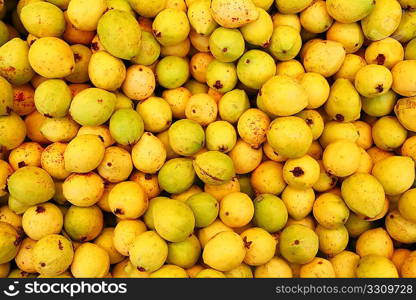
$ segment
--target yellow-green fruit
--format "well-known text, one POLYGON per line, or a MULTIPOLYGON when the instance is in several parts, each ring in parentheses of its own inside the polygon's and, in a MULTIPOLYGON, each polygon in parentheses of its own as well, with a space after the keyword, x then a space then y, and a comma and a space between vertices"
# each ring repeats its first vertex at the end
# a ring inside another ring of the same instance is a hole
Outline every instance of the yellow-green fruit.
POLYGON ((271 37, 270 44, 269 48, 272 55, 277 59, 281 61, 286 61, 292 59, 297 56, 301 48, 302 44, 300 33, 296 30, 289 26, 282 25, 275 28, 271 37))
POLYGON ((211 14, 210 9, 211 1, 207 0, 197 0, 199 1, 194 1, 188 6, 187 15, 190 23, 195 30, 198 34, 209 35, 213 32, 218 25, 211 14))
POLYGON ((186 59, 176 56, 167 56, 160 60, 156 67, 156 71, 157 79, 160 85, 166 88, 172 89, 173 88, 177 88, 183 85, 187 80, 189 76, 189 69, 188 62, 186 59))
POLYGON ((238 81, 236 69, 235 65, 232 63, 227 63, 221 62, 217 60, 212 60, 208 66, 206 74, 207 84, 210 87, 221 93, 226 93, 234 89, 238 81))
POLYGON ((31 239, 35 240, 39 240, 44 237, 51 234, 58 234, 61 230, 63 226, 63 217, 62 213, 59 208, 55 205, 50 203, 43 203, 45 204, 40 204, 27 209, 23 215, 22 222, 22 226, 24 231, 31 239))
POLYGON ((211 3, 211 13, 215 21, 220 25, 227 28, 237 28, 254 21, 258 18, 259 14, 255 5, 251 0, 213 0, 211 3))
POLYGON ((32 273, 36 273, 36 270, 34 266, 33 257, 33 249, 37 241, 35 241, 29 238, 25 238, 22 242, 19 251, 16 256, 15 260, 17 267, 25 272, 32 273))
POLYGON ((116 141, 122 145, 128 145, 135 144, 140 138, 143 134, 144 130, 144 123, 142 118, 139 113, 138 113, 132 109, 125 108, 117 110, 111 117, 109 129, 110 128, 111 135, 116 141))
POLYGON ((336 276, 334 268, 329 260, 323 259, 324 258, 315 257, 312 261, 300 267, 300 272, 299 277, 302 278, 335 278, 336 276))
POLYGON ((334 41, 327 40, 323 41, 317 41, 309 47, 305 52, 303 60, 304 67, 307 72, 313 72, 318 73, 325 77, 329 77, 335 74, 341 67, 344 61, 346 52, 342 44, 334 41))
POLYGON ((402 216, 398 210, 394 210, 386 216, 385 221, 386 228, 390 236, 395 240, 399 242, 407 244, 413 244, 416 240, 416 224, 406 219, 402 216))
POLYGON ((239 266, 229 271, 225 272, 224 273, 227 278, 253 278, 253 273, 250 267, 244 263, 239 266))
POLYGON ((165 8, 167 4, 165 0, 155 0, 150 2, 145 0, 128 0, 128 2, 133 9, 139 14, 144 17, 148 18, 152 18, 156 16, 159 12, 165 8))
POLYGON ((74 53, 69 45, 61 39, 54 37, 46 37, 36 40, 29 49, 28 58, 31 66, 35 72, 44 77, 49 78, 61 78, 69 75, 74 71, 75 67, 74 53))
POLYGON ((181 201, 170 199, 163 199, 163 200, 156 202, 153 209, 153 219, 155 228, 158 234, 159 234, 165 239, 172 242, 179 242, 183 241, 193 232, 195 224, 195 218, 193 212, 190 207, 181 201))
POLYGON ((318 250, 319 242, 317 234, 314 231, 307 227, 302 225, 290 225, 283 230, 280 235, 279 242, 280 252, 283 257, 288 261, 292 263, 296 263, 303 264, 310 262, 315 257, 318 250))
POLYGON ((382 95, 386 93, 391 87, 393 82, 393 78, 391 73, 386 67, 374 64, 370 64, 362 68, 356 73, 355 82, 355 87, 360 94, 365 97, 374 97, 382 95))
POLYGON ((65 169, 70 172, 87 173, 93 170, 98 167, 104 157, 105 149, 104 145, 100 138, 97 135, 87 134, 75 137, 67 146, 64 153, 65 169))
POLYGON ((258 19, 240 28, 242 34, 243 34, 245 41, 251 44, 264 47, 268 46, 270 42, 270 38, 272 37, 274 27, 272 19, 270 15, 263 9, 257 8, 259 15, 258 19))
POLYGON ((368 64, 376 64, 385 66, 389 69, 393 68, 395 64, 403 60, 404 56, 404 51, 403 47, 400 42, 390 37, 373 42, 369 45, 365 51, 365 59, 368 64))
POLYGON ((407 10, 403 11, 403 12, 400 23, 398 27, 394 33, 391 36, 400 42, 403 43, 407 42, 416 36, 416 31, 414 26, 414 22, 416 15, 415 11, 412 8, 411 10, 407 10))
POLYGON ((326 36, 328 40, 335 41, 341 43, 344 47, 347 53, 354 53, 358 51, 362 47, 364 40, 364 35, 362 31, 361 27, 359 23, 352 23, 346 24, 338 22, 335 22, 330 28, 327 32, 326 36))
POLYGON ((58 79, 50 79, 52 80, 47 80, 42 83, 36 88, 34 98, 36 109, 42 114, 49 117, 65 117, 69 109, 72 98, 71 92, 69 88, 66 83, 62 80, 58 79))
POLYGON ((305 121, 309 126, 311 129, 313 136, 313 140, 317 140, 321 135, 324 129, 324 121, 321 115, 318 111, 314 110, 305 110, 295 115, 297 116, 305 120, 305 121))
POLYGON ((107 181, 113 183, 117 183, 127 179, 131 173, 133 169, 133 164, 132 159, 129 152, 124 149, 120 147, 110 147, 106 148, 103 160, 98 167, 97 170, 100 176, 107 181))
POLYGON ((414 106, 416 102, 416 97, 413 97, 409 98, 405 98, 399 99, 394 108, 395 113, 397 117, 400 122, 406 129, 414 132, 416 131, 416 127, 412 121, 416 115, 416 111, 414 108, 414 106))
POLYGON ((283 166, 279 163, 272 161, 265 161, 258 166, 252 173, 250 179, 250 183, 252 187, 257 194, 275 194, 279 195, 283 190, 286 186, 283 176, 283 166))
POLYGON ((334 84, 332 85, 329 97, 325 105, 325 110, 330 117, 335 120, 342 122, 347 122, 356 120, 360 117, 361 105, 361 99, 359 94, 350 81, 346 79, 341 78, 336 80, 334 84))
POLYGON ((74 138, 77 134, 79 128, 79 124, 74 121, 71 117, 67 116, 62 118, 45 118, 42 123, 39 130, 41 134, 51 142, 65 142, 69 141, 74 138))
POLYGON ((312 142, 313 138, 311 130, 304 120, 298 117, 282 117, 276 119, 271 123, 270 128, 267 134, 267 141, 278 154, 288 158, 298 158, 304 156, 308 151, 312 142))
POLYGON ((204 153, 197 156, 193 163, 195 171, 199 178, 204 182, 208 184, 214 185, 218 185, 223 184, 231 180, 231 178, 235 176, 235 171, 232 159, 229 156, 218 151, 209 151, 204 153))
POLYGON ((347 251, 343 251, 329 259, 334 269, 336 277, 339 278, 355 278, 356 274, 356 268, 360 259, 360 256, 353 252, 347 251))
POLYGON ((356 73, 357 73, 359 69, 360 69, 366 65, 366 63, 365 59, 358 55, 354 54, 347 54, 341 67, 335 75, 334 73, 334 77, 335 79, 344 78, 349 80, 354 83, 356 73))
POLYGON ((263 51, 259 50, 250 50, 243 55, 238 62, 237 67, 237 74, 240 81, 246 86, 250 88, 256 89, 260 89, 262 85, 275 75, 276 71, 276 65, 273 59, 270 55, 263 51))
POLYGON ((30 59, 28 59, 29 47, 27 43, 19 38, 14 38, 9 41, 0 47, 0 75, 6 79, 12 84, 17 85, 21 85, 26 83, 30 81, 35 74, 31 66, 30 59))
POLYGON ((138 220, 121 220, 117 224, 114 230, 113 235, 113 243, 116 250, 121 254, 125 256, 129 255, 128 251, 135 237, 146 231, 146 225, 142 221, 138 220))
POLYGON ((365 113, 371 116, 378 117, 386 116, 392 112, 396 103, 398 96, 396 93, 390 90, 388 92, 379 96, 369 98, 365 97, 362 98, 362 108, 365 113))
POLYGON ((21 167, 26 166, 33 166, 37 167, 40 166, 40 160, 43 149, 38 143, 34 142, 26 142, 11 151, 9 157, 9 162, 13 169, 16 170, 21 167))
POLYGON ((90 243, 84 243, 78 247, 75 251, 73 261, 71 267, 71 271, 72 275, 76 278, 104 278, 108 273, 110 265, 110 259, 108 254, 105 249, 97 245, 90 243))
POLYGON ((362 257, 369 255, 377 255, 384 256, 388 258, 392 257, 394 249, 392 240, 388 234, 387 231, 382 228, 372 229, 367 231, 360 235, 357 241, 356 246, 356 252, 362 257))
POLYGON ((20 116, 13 112, 10 115, 0 116, 0 145, 4 147, 9 150, 13 149, 19 146, 24 140, 26 136, 26 127, 25 123, 20 116))
POLYGON ((186 271, 182 268, 178 266, 174 265, 164 265, 158 270, 152 273, 149 277, 152 278, 188 278, 188 275, 186 271))
POLYGON ((90 61, 88 67, 88 71, 89 77, 92 83, 98 88, 113 91, 120 88, 126 76, 126 69, 121 59, 119 59, 104 51, 98 51, 91 56, 90 61))
POLYGON ((32 206, 24 203, 23 203, 10 195, 9 194, 8 204, 9 208, 14 212, 17 214, 23 214, 27 209, 31 207, 32 206))
POLYGON ((84 174, 73 174, 66 178, 64 182, 62 187, 64 196, 71 204, 82 207, 88 207, 93 205, 97 203, 100 199, 104 191, 104 182, 100 176, 93 172, 91 172, 84 174))
POLYGON ((384 159, 376 163, 373 168, 372 173, 383 186, 384 190, 387 195, 399 195, 403 193, 409 189, 413 184, 415 177, 415 166, 414 162, 411 158, 407 157, 397 156, 393 156, 384 159))
POLYGON ((405 51, 405 59, 408 60, 415 60, 416 58, 416 39, 412 39, 406 46, 405 51))
POLYGON ((347 3, 342 0, 328 0, 327 5, 328 13, 336 20, 342 23, 352 23, 360 20, 364 18, 372 12, 375 6, 376 1, 370 0, 352 0, 347 3))
POLYGON ((136 219, 143 215, 146 210, 148 206, 148 197, 144 190, 138 183, 131 181, 123 181, 125 182, 118 183, 110 192, 108 199, 109 206, 111 210, 115 215, 121 219, 136 219))
POLYGON ((71 0, 68 6, 67 14, 70 21, 78 30, 87 31, 93 31, 97 29, 97 25, 99 20, 106 10, 107 9, 107 5, 105 0, 95 0, 91 1, 87 0, 71 0))
POLYGON ((227 28, 219 27, 210 35, 209 46, 211 52, 216 59, 222 62, 232 62, 238 59, 244 52, 245 48, 245 44, 243 36, 238 29, 231 29, 227 28))
POLYGON ((4 222, 0 222, 0 238, 1 236, 0 243, 0 263, 2 264, 6 263, 10 261, 15 257, 18 252, 20 244, 22 239, 17 231, 13 226, 9 224, 4 222))
POLYGON ((261 87, 261 96, 264 104, 267 111, 277 116, 289 116, 297 113, 304 109, 308 104, 308 94, 298 81, 285 75, 280 75, 271 78, 261 87))
POLYGON ((336 141, 344 139, 356 143, 359 137, 358 132, 354 125, 350 122, 346 122, 328 121, 325 125, 323 132, 319 140, 320 144, 325 148, 330 144, 336 141))
POLYGON ((166 46, 170 46, 178 44, 186 39, 190 31, 190 25, 186 13, 182 11, 171 8, 167 8, 158 13, 152 24, 152 28, 154 35, 161 45, 166 46))
MULTIPOLYGON (((205 132, 206 138, 206 146, 208 150, 219 151, 226 153, 230 151, 234 146, 236 142, 237 138, 237 134, 235 129, 229 122, 225 121, 217 121, 208 125, 205 132)), ((173 127, 174 125, 170 126, 173 127)))
POLYGON ((416 60, 403 60, 405 61, 398 62, 392 69, 393 82, 392 89, 397 93, 402 96, 407 97, 411 97, 416 96, 416 79, 411 75, 416 69, 416 60))
POLYGON ((64 217, 64 224, 65 232, 70 236, 72 240, 84 242, 92 240, 97 237, 100 233, 103 227, 103 213, 97 206, 83 207, 71 206, 68 210, 64 217))
POLYGON ((348 220, 349 214, 349 210, 342 198, 338 196, 331 193, 324 193, 317 198, 313 206, 313 214, 318 223, 326 228, 334 229, 344 224, 348 220))
POLYGON ((308 7, 313 1, 311 0, 299 0, 295 1, 289 0, 282 0, 278 1, 275 1, 278 9, 282 14, 294 14, 302 11, 308 7))
POLYGON ((398 272, 395 266, 392 261, 387 258, 383 256, 372 254, 374 255, 369 255, 362 257, 358 263, 357 267, 356 272, 358 278, 399 278, 398 272))
POLYGON ((131 154, 134 166, 140 171, 147 173, 152 174, 156 173, 163 165, 166 159, 166 151, 161 141, 151 133, 147 132, 142 135, 142 136, 136 145, 133 146, 131 154))
POLYGON ((375 4, 374 8, 368 16, 361 21, 363 31, 367 39, 374 40, 380 40, 390 36, 396 30, 400 23, 402 15, 402 9, 399 3, 395 0, 377 0, 375 4))
POLYGON ((202 126, 206 126, 213 122, 217 119, 217 115, 218 111, 217 103, 214 98, 210 95, 205 93, 196 93, 190 97, 185 108, 185 114, 188 119, 195 121, 202 126))
POLYGON ((151 97, 143 101, 139 102, 136 108, 136 110, 142 118, 144 123, 144 129, 153 133, 158 133, 168 129, 172 122, 172 111, 169 104, 162 98, 156 97, 151 97))
POLYGON ((254 213, 254 206, 252 201, 246 194, 239 192, 235 192, 227 195, 221 201, 219 214, 220 218, 227 226, 235 228, 242 227, 246 225, 250 222, 253 217, 254 213))
POLYGON ((196 193, 188 198, 185 203, 190 207, 193 212, 195 219, 195 227, 204 227, 208 226, 214 222, 218 215, 219 211, 219 205, 216 198, 211 195, 207 193, 196 193))
POLYGON ((325 103, 329 96, 330 91, 330 87, 327 81, 321 74, 315 73, 305 73, 301 78, 300 82, 304 89, 308 95, 308 102, 307 109, 313 109, 317 108, 321 106, 325 103))
POLYGON ((306 217, 312 210, 315 199, 315 194, 312 188, 306 189, 298 189, 288 186, 283 192, 281 197, 287 209, 288 213, 292 218, 296 220, 300 220, 306 217))
POLYGON ((163 167, 159 170, 158 177, 159 183, 161 188, 169 193, 174 194, 181 193, 191 187, 195 179, 195 172, 192 163, 192 159, 180 158, 175 158, 166 162, 163 167))
POLYGON ((378 215, 383 210, 385 199, 385 195, 383 187, 379 181, 372 175, 364 173, 356 173, 343 181, 341 188, 342 196, 348 207, 354 212, 372 218, 378 215))
POLYGON ((331 174, 340 177, 345 177, 350 175, 357 171, 358 167, 359 167, 361 154, 360 149, 357 144, 348 140, 343 139, 330 143, 325 149, 323 156, 323 163, 327 171, 331 174))
POLYGON ((205 245, 202 256, 204 263, 213 268, 217 270, 224 271, 229 271, 235 268, 240 265, 243 261, 246 254, 245 246, 243 240, 237 233, 225 231, 226 232, 221 232, 216 235, 205 245))
POLYGON ((26 30, 30 33, 39 38, 51 36, 58 37, 62 35, 65 29, 65 22, 64 15, 61 9, 54 5, 50 3, 41 1, 42 2, 33 2, 28 4, 23 7, 20 14, 20 18, 26 30))
POLYGON ((251 266, 258 266, 262 265, 266 263, 272 259, 275 254, 276 250, 276 241, 274 237, 269 233, 265 230, 261 228, 254 227, 246 230, 240 235, 245 245, 246 250, 246 254, 244 260, 245 263, 251 266))
POLYGON ((103 248, 108 253, 110 260, 110 264, 113 264, 121 262, 124 258, 124 256, 118 252, 114 245, 113 238, 114 232, 114 228, 108 227, 109 228, 104 228, 104 229, 100 235, 95 239, 94 244, 95 244, 103 248))
POLYGON ((265 264, 261 266, 256 267, 254 275, 255 278, 292 278, 293 274, 292 270, 287 262, 283 259, 278 257, 275 257, 265 264))
POLYGON ((168 256, 168 245, 156 232, 152 231, 146 231, 135 238, 132 243, 129 249, 130 260, 133 265, 140 271, 145 272, 152 272, 158 270, 165 262, 168 256))
POLYGON ((323 225, 318 225, 316 229, 316 233, 319 239, 319 250, 324 253, 328 255, 333 256, 345 250, 349 240, 349 236, 346 227, 342 225, 333 229, 328 229, 322 226, 323 225))
POLYGON ((259 109, 252 108, 245 111, 240 117, 238 121, 237 127, 239 135, 245 142, 256 148, 260 146, 266 139, 266 133, 269 127, 270 121, 269 117, 264 112, 259 109))
POLYGON ((28 166, 26 167, 20 168, 11 175, 8 180, 8 188, 10 195, 18 200, 23 203, 29 205, 34 205, 45 202, 52 198, 55 192, 55 186, 52 179, 48 173, 42 169, 37 167, 28 166))
MULTIPOLYGON (((207 85, 207 84, 199 82, 199 81, 191 79, 183 85, 183 87, 189 90, 192 95, 199 94, 208 94, 208 93, 210 89, 207 85)), ((209 95, 213 98, 213 95, 209 95)))
POLYGON ((395 117, 386 116, 377 120, 372 129, 372 134, 374 142, 378 148, 383 149, 381 150, 391 151, 399 147, 403 144, 407 137, 407 132, 406 130, 395 117))
POLYGON ((414 207, 416 203, 416 189, 409 189, 409 190, 402 194, 400 197, 398 205, 398 209, 401 215, 406 219, 412 222, 416 223, 416 218, 415 211, 414 207))
POLYGON ((3 222, 7 223, 16 228, 14 229, 20 230, 22 226, 22 217, 11 210, 8 205, 5 205, 0 207, 0 221, 3 222))
POLYGON ((159 57, 161 50, 160 45, 152 34, 146 31, 142 31, 140 46, 139 52, 131 60, 133 63, 146 66, 149 66, 156 62, 159 57))
POLYGON ((271 233, 277 232, 284 227, 287 221, 288 217, 288 212, 285 205, 281 199, 273 195, 269 194, 264 194, 256 197, 253 202, 254 204, 254 215, 253 220, 256 225, 262 228, 271 233))
POLYGON ((141 30, 139 25, 135 18, 130 13, 119 10, 110 10, 103 15, 99 20, 97 30, 98 35, 103 46, 110 54, 118 58, 130 60, 138 54, 140 49, 141 35, 141 30))
POLYGON ((227 277, 223 273, 213 269, 203 269, 202 271, 198 272, 195 278, 225 278, 227 277))
POLYGON ((328 14, 325 1, 314 1, 311 5, 301 12, 300 17, 300 21, 304 29, 305 29, 309 32, 314 33, 321 33, 326 31, 330 27, 333 22, 332 17, 328 14))
POLYGON ((318 162, 314 159, 308 155, 295 159, 290 159, 286 161, 283 170, 283 179, 287 182, 289 186, 299 189, 307 189, 312 187, 316 182, 319 179, 320 169, 318 162))
POLYGON ((192 235, 185 240, 181 242, 171 243, 168 246, 168 253, 167 262, 175 265, 182 268, 189 268, 195 265, 198 260, 200 256, 201 251, 201 247, 200 243, 198 239, 195 235, 192 235))
POLYGON ((373 224, 369 221, 367 221, 362 218, 356 214, 354 213, 350 213, 349 217, 345 225, 349 233, 350 237, 355 238, 357 237, 364 232, 372 228, 373 224))
POLYGON ((242 113, 250 107, 249 100, 245 91, 239 89, 235 89, 223 95, 218 104, 219 114, 222 120, 227 121, 233 124, 237 122, 242 113))
POLYGON ((12 111, 14 95, 13 93, 13 89, 10 83, 4 78, 0 76, 0 87, 2 91, 3 91, 1 96, 0 97, 0 116, 7 115, 12 111))
POLYGON ((32 252, 33 260, 33 264, 37 272, 42 275, 51 276, 56 276, 61 274, 65 272, 69 267, 73 261, 74 253, 73 247, 72 243, 68 239, 61 235, 55 234, 51 234, 40 239, 34 246, 32 252))
POLYGON ((169 136, 169 141, 170 145, 175 152, 181 155, 188 156, 194 155, 196 153, 202 148, 204 144, 205 136, 203 129, 197 122, 191 120, 183 119, 176 122, 170 127, 168 132, 169 136))

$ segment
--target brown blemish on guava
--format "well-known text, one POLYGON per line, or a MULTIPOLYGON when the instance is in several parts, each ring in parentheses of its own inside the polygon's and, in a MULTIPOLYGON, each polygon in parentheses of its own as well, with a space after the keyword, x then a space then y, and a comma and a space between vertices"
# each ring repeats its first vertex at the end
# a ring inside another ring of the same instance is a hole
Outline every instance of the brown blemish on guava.
POLYGON ((219 89, 223 88, 223 85, 220 80, 217 80, 214 85, 214 88, 219 89))
POLYGON ((303 172, 302 168, 298 167, 295 167, 294 169, 290 171, 295 177, 299 177, 303 175, 304 175, 304 170, 303 172))
POLYGON ((63 250, 62 242, 59 240, 58 242, 58 246, 59 250, 63 250))
POLYGON ((26 163, 23 161, 22 161, 18 163, 18 168, 21 168, 26 166, 26 163))
POLYGON ((247 237, 245 237, 243 238, 244 246, 245 248, 250 249, 252 242, 253 241, 247 241, 247 237))
POLYGON ((45 208, 42 206, 37 206, 36 209, 36 213, 44 213, 45 212, 45 208))
POLYGON ((341 122, 344 121, 344 116, 341 114, 336 114, 335 118, 336 120, 341 122))
POLYGON ((122 209, 118 208, 117 207, 114 211, 114 214, 120 215, 124 215, 124 213, 122 209))
POLYGON ((375 89, 380 93, 382 93, 384 91, 383 84, 378 84, 380 85, 377 85, 375 89))
POLYGON ((376 61, 378 65, 384 65, 386 58, 384 54, 378 54, 376 58, 376 61))

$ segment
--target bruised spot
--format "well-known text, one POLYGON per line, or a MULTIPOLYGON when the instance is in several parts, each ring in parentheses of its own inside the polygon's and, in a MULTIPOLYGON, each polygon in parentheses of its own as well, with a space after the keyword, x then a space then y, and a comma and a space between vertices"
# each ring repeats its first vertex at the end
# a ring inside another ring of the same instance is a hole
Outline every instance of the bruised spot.
POLYGON ((137 270, 141 272, 146 272, 146 270, 142 267, 137 267, 137 270))
POLYGON ((194 109, 192 109, 192 113, 194 113, 195 115, 196 111, 195 109, 194 109))
POLYGON ((104 101, 102 99, 98 99, 97 101, 98 103, 102 103, 104 101))
POLYGON ((305 120, 308 125, 313 125, 314 123, 312 119, 308 118, 305 120))
POLYGON ((100 135, 98 135, 98 136, 102 142, 104 142, 104 138, 100 135))
POLYGON ((75 62, 76 62, 80 61, 82 57, 77 53, 75 53, 74 56, 75 62))
POLYGON ((227 49, 226 47, 222 49, 222 52, 226 53, 228 51, 228 47, 227 49))
POLYGON ((295 240, 294 243, 295 245, 299 245, 300 243, 300 241, 299 240, 295 240))
POLYGON ((42 206, 37 206, 36 209, 36 213, 44 213, 45 212, 45 208, 42 206))
POLYGON ((124 215, 124 213, 122 209, 118 208, 117 207, 114 211, 114 214, 120 215, 124 215))
POLYGON ((112 167, 112 163, 110 162, 108 162, 107 165, 108 167, 112 167))
POLYGON ((167 126, 170 126, 172 122, 171 120, 167 120, 166 123, 167 126))
POLYGON ((145 174, 144 178, 145 176, 145 180, 151 180, 152 179, 152 175, 150 174, 145 174))
POLYGON ((384 91, 383 84, 380 84, 376 86, 376 90, 380 93, 382 93, 384 91))
POLYGON ((393 219, 394 217, 394 215, 390 215, 390 218, 393 219))
POLYGON ((335 118, 336 120, 341 122, 344 121, 344 116, 341 114, 336 114, 335 118))
POLYGON ((41 262, 40 265, 41 267, 45 267, 47 265, 43 262, 41 262))
POLYGON ((26 166, 26 163, 23 161, 22 161, 18 163, 18 168, 21 168, 26 166))
POLYGON ((23 92, 19 92, 15 94, 15 101, 20 102, 24 101, 24 94, 23 92))
POLYGON ((246 59, 245 63, 248 64, 251 62, 250 59, 246 59))
POLYGON ((228 216, 229 216, 229 212, 225 212, 225 215, 228 216))
POLYGON ((321 261, 318 262, 319 266, 320 265, 324 263, 321 261))
POLYGON ((247 237, 245 237, 243 238, 244 246, 245 248, 250 249, 252 242, 253 241, 247 241, 247 237))
POLYGON ((386 58, 384 54, 378 54, 377 58, 376 56, 376 61, 378 65, 384 65, 386 58))
POLYGON ((162 33, 156 30, 153 30, 153 32, 155 36, 160 38, 162 34, 160 34, 162 33))
POLYGON ((143 68, 141 66, 139 69, 139 72, 142 72, 143 70, 143 68))
POLYGON ((228 150, 228 147, 225 145, 221 145, 218 150, 221 152, 224 152, 228 150))
POLYGON ((58 246, 59 250, 63 250, 62 242, 59 240, 58 242, 58 246))
POLYGON ((214 88, 219 89, 223 88, 223 85, 220 80, 217 80, 214 85, 214 88))
POLYGON ((303 175, 304 175, 304 170, 303 172, 302 168, 298 167, 295 167, 294 169, 290 171, 295 177, 299 177, 303 175))

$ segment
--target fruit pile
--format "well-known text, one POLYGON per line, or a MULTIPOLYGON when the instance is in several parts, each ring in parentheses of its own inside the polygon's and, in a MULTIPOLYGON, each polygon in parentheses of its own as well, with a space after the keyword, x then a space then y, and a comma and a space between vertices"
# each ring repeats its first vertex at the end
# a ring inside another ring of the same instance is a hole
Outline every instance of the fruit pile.
POLYGON ((4 0, 0 2, 0 277, 183 277, 198 278, 223 277, 416 277, 416 185, 415 181, 416 133, 416 0, 4 0))

